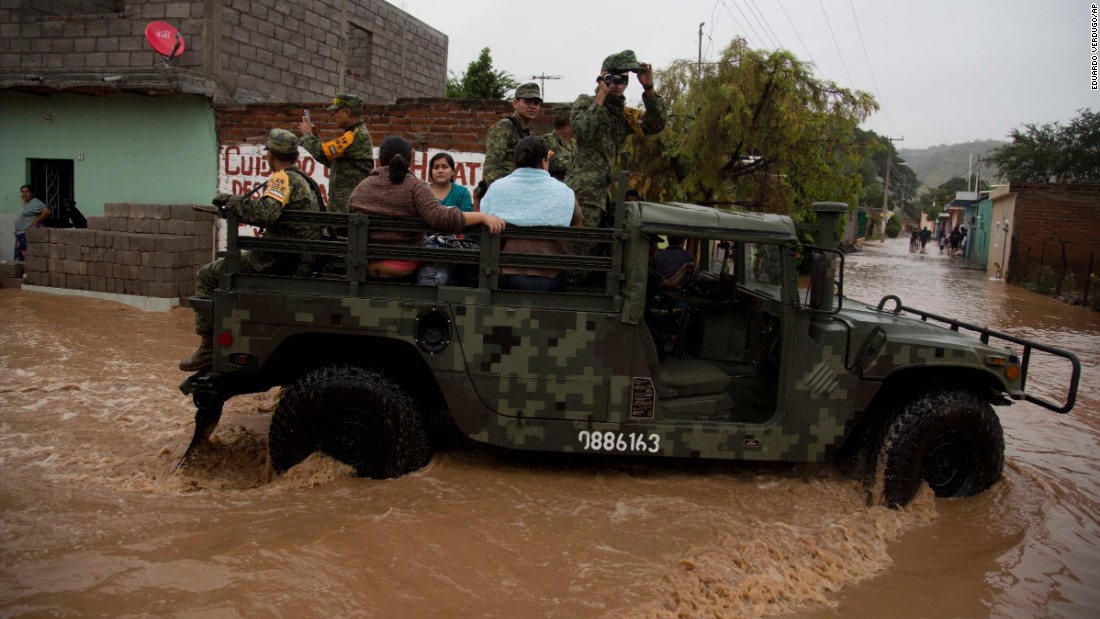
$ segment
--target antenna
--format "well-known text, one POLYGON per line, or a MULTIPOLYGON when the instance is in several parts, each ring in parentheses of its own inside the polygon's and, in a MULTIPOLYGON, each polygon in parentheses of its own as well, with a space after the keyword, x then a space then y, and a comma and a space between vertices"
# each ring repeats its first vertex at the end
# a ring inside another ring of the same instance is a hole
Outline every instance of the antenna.
POLYGON ((530 76, 528 79, 540 81, 540 89, 545 99, 545 80, 555 80, 564 78, 560 75, 549 75, 542 74, 530 76))
POLYGON ((146 39, 156 53, 165 56, 164 61, 165 67, 170 67, 172 59, 180 56, 186 49, 183 37, 175 27, 163 21, 153 21, 146 26, 145 33, 146 39))

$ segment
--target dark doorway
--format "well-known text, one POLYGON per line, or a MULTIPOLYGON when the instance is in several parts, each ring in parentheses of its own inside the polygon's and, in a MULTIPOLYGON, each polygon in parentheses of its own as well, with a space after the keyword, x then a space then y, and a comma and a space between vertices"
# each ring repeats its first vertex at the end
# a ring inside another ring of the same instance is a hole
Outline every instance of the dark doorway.
POLYGON ((29 184, 35 196, 44 202, 55 213, 61 213, 60 205, 66 200, 75 200, 74 193, 74 169, 73 160, 63 159, 28 159, 29 175, 29 184))

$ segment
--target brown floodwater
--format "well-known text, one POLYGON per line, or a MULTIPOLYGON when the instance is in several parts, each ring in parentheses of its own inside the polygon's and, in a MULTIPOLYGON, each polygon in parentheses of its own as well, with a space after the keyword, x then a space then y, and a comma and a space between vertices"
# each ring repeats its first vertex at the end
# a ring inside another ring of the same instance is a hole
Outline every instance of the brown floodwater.
MULTIPOLYGON (((0 298, 6 325, 0 338, 0 616, 221 617, 283 616, 446 617, 1100 617, 1100 488, 1097 457, 1100 432, 1100 315, 988 279, 936 253, 910 254, 904 241, 891 241, 847 258, 846 294, 866 303, 897 293, 906 304, 1072 349, 1085 366, 1076 410, 1060 416, 1025 402, 997 408, 1006 433, 1007 461, 1004 480, 982 495, 966 500, 936 500, 925 490, 905 512, 866 506, 860 485, 827 465, 775 465, 611 459, 519 453, 469 444, 436 455, 427 468, 393 481, 361 480, 328 458, 315 455, 282 477, 272 478, 266 458, 266 430, 278 391, 231 400, 213 439, 187 468, 170 472, 192 433, 193 407, 176 388, 183 376, 174 366, 195 344, 189 311, 145 312, 106 301, 3 289, 0 298)), ((1051 384, 1054 399, 1067 368, 1042 357, 1032 362, 1031 381, 1051 384)))

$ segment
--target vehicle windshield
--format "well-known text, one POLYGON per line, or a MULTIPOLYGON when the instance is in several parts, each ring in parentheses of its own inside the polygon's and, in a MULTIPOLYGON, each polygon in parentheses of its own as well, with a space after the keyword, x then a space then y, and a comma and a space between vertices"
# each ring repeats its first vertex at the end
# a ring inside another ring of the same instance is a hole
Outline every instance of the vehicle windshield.
POLYGON ((747 262, 745 272, 745 287, 776 298, 780 298, 780 288, 782 268, 782 248, 775 245, 765 245, 753 243, 745 243, 745 254, 747 262))

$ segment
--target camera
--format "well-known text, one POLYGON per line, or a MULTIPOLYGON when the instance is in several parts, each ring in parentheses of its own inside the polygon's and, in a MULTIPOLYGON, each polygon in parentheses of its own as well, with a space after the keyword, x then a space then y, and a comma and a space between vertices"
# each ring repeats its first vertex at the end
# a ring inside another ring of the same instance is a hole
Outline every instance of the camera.
POLYGON ((608 74, 598 77, 597 78, 597 82, 601 81, 609 87, 614 84, 621 84, 625 85, 629 83, 629 75, 624 74, 620 75, 608 73, 608 74))

